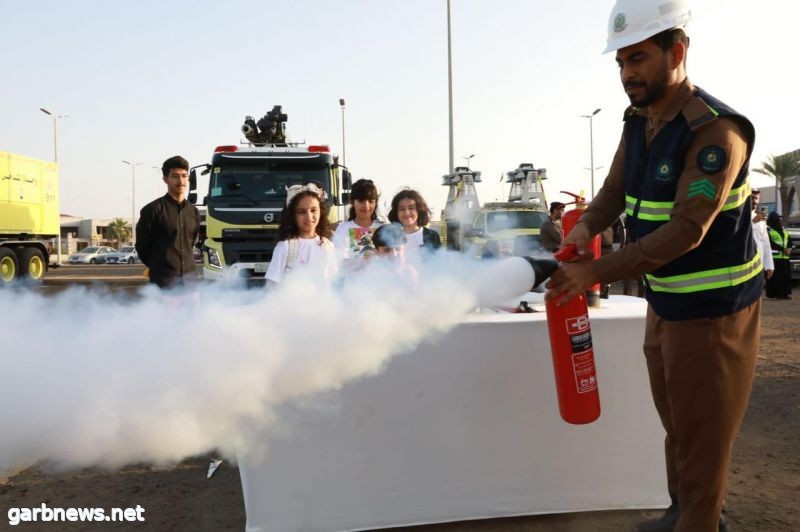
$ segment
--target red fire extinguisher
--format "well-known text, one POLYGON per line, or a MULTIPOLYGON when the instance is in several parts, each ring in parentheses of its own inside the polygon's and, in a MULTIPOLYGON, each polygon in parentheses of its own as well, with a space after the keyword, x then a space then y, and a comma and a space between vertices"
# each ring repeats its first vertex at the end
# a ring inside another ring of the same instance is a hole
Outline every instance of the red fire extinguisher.
MULTIPOLYGON (((582 194, 578 195, 565 191, 560 192, 566 194, 574 198, 573 202, 566 203, 566 205, 574 204, 575 208, 565 213, 562 217, 562 234, 565 239, 578 222, 583 213, 586 208, 586 203, 582 194)), ((600 283, 596 283, 589 288, 586 293, 589 306, 595 308, 600 307, 600 297, 601 287, 600 283)), ((601 254, 601 238, 599 234, 590 240, 588 248, 592 251, 594 260, 599 259, 601 254)))
MULTIPOLYGON (((561 306, 556 305, 563 297, 546 301, 547 320, 560 414, 566 422, 574 424, 586 424, 595 421, 600 415, 600 405, 587 302, 585 294, 580 294, 561 306)), ((567 262, 577 256, 575 246, 568 246, 556 252, 555 257, 559 262, 567 262)))

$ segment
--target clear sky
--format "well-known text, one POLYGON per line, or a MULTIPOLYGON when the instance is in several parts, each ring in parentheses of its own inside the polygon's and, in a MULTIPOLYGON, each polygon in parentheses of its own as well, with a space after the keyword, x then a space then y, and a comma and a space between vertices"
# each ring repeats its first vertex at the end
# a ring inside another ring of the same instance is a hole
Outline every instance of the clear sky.
MULTIPOLYGON (((447 195, 440 178, 448 169, 446 0, 325 0, 173 1, 1 0, 0 7, 3 82, 0 86, 0 149, 47 160, 53 157, 53 121, 38 110, 40 106, 70 117, 59 120, 58 153, 61 170, 61 211, 84 217, 131 216, 131 169, 120 160, 144 163, 136 167, 136 210, 166 191, 157 168, 169 155, 182 154, 193 164, 208 162, 215 145, 237 143, 243 138, 238 129, 246 115, 261 116, 275 104, 283 104, 290 138, 342 150, 340 98, 346 99, 346 161, 355 178, 374 178, 387 202, 401 185, 419 188, 437 215, 447 195)), ((498 182, 503 173, 526 161, 548 169, 547 199, 559 199, 558 190, 589 190, 589 126, 580 115, 603 109, 593 120, 596 188, 600 186, 619 140, 627 98, 621 88, 613 55, 602 55, 612 0, 452 0, 456 164, 475 153, 470 166, 483 172, 484 182, 478 190, 481 201, 500 199, 508 192, 498 182)), ((753 161, 758 165, 766 156, 800 148, 798 97, 800 90, 796 31, 800 3, 781 0, 696 0, 687 69, 691 80, 751 118, 758 131, 753 161)))

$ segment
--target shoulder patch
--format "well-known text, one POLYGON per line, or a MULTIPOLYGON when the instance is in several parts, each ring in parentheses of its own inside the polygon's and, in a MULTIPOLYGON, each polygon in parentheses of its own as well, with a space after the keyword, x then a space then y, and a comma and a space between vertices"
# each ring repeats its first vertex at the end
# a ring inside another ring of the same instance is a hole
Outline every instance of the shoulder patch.
POLYGON ((710 174, 714 174, 720 171, 726 166, 727 160, 726 153, 720 146, 710 145, 703 148, 698 155, 697 162, 698 167, 705 173, 710 174))
POLYGON ((703 99, 695 95, 691 97, 682 110, 683 115, 686 119, 689 126, 692 130, 696 130, 706 124, 715 120, 719 117, 719 113, 707 104, 703 99))
POLYGON ((713 201, 716 193, 716 186, 706 177, 702 177, 690 182, 687 197, 690 198, 701 196, 706 197, 708 200, 713 201))
POLYGON ((639 112, 639 108, 632 106, 630 106, 625 110, 623 120, 626 121, 636 116, 639 112))

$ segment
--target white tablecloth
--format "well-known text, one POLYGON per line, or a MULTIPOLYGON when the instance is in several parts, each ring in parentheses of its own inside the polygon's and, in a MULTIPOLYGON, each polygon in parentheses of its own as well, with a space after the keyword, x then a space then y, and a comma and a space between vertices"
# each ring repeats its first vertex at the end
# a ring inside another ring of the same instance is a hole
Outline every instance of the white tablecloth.
POLYGON ((354 382, 303 407, 282 408, 280 430, 271 429, 266 453, 260 457, 239 457, 249 532, 353 530, 507 516, 606 509, 665 507, 668 503, 663 452, 663 432, 651 399, 642 350, 645 308, 644 301, 619 295, 601 303, 606 307, 590 312, 602 412, 600 420, 585 426, 568 425, 559 416, 544 313, 474 316, 456 328, 409 353, 396 356, 382 374, 354 382))

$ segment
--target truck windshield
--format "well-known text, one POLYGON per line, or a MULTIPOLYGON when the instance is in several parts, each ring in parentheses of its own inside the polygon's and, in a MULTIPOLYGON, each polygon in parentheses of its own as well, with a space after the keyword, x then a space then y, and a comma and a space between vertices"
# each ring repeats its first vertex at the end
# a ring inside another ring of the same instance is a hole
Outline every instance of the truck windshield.
POLYGON ((505 211, 503 212, 492 212, 488 213, 487 226, 488 231, 492 232, 510 229, 533 229, 540 228, 543 223, 547 218, 548 214, 538 211, 505 211))
POLYGON ((251 162, 213 167, 210 183, 210 197, 224 199, 229 197, 233 200, 244 197, 254 202, 267 201, 285 201, 287 188, 298 184, 303 185, 313 182, 322 187, 330 198, 330 173, 327 165, 288 161, 269 161, 259 160, 251 162))

